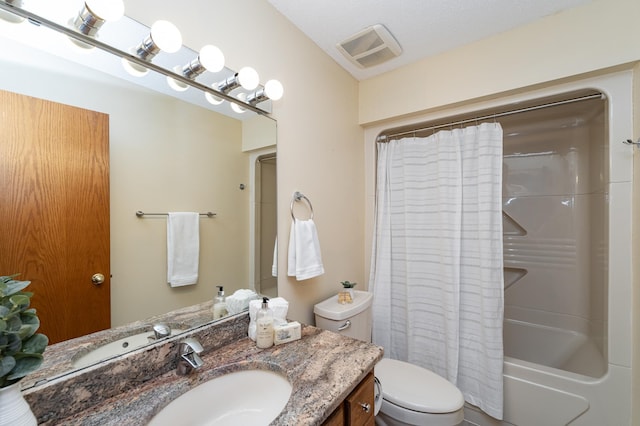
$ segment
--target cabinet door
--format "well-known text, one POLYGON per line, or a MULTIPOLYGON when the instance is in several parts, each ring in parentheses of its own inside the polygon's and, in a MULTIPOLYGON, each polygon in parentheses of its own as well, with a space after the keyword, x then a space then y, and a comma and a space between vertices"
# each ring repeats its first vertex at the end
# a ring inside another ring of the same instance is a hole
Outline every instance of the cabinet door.
POLYGON ((341 403, 340 405, 330 416, 323 424, 323 426, 345 426, 344 409, 344 404, 341 403))
POLYGON ((346 416, 348 425, 357 426, 372 425, 374 421, 374 377, 373 373, 369 373, 352 393, 347 398, 345 401, 346 416))

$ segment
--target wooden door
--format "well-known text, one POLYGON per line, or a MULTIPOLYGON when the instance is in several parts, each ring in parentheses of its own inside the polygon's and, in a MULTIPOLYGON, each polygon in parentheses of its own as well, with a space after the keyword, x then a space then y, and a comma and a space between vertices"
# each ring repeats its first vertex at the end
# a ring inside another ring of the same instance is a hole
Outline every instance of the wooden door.
POLYGON ((41 324, 40 331, 49 337, 51 344, 110 327, 110 281, 108 115, 0 90, 0 275, 20 274, 19 279, 32 281, 27 290, 33 292, 32 305, 37 311, 41 324), (97 273, 104 275, 104 282, 99 285, 92 284, 92 276, 97 273))

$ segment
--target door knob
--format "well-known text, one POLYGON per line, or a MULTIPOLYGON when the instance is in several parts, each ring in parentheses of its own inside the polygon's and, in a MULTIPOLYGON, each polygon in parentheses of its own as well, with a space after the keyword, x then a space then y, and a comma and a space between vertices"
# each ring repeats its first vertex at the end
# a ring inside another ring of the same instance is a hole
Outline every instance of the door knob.
POLYGON ((103 274, 99 273, 95 273, 91 278, 92 283, 97 286, 102 285, 100 284, 104 283, 105 278, 103 274))

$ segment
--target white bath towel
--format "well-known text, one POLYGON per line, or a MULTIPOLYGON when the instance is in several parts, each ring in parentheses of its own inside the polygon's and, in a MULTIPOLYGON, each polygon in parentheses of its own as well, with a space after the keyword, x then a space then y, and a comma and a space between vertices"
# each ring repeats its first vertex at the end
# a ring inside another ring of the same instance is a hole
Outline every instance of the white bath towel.
POLYGON ((302 220, 295 219, 292 223, 290 235, 288 254, 288 276, 295 276, 297 280, 303 280, 312 278, 324 274, 324 269, 322 261, 319 241, 315 224, 312 219, 302 220))
POLYGON ((169 212, 167 222, 167 279, 169 284, 173 287, 195 284, 198 279, 199 253, 199 214, 192 212, 169 212))

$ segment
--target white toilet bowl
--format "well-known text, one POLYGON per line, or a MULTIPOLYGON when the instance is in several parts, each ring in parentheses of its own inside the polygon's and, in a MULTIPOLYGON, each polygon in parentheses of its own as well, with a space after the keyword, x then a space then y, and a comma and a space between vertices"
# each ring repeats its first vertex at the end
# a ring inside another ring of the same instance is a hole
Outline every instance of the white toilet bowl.
POLYGON ((464 398, 459 389, 445 379, 429 370, 401 361, 384 358, 375 366, 375 375, 381 383, 383 401, 380 410, 375 420, 376 425, 383 426, 410 425, 449 426, 459 425, 464 420, 464 398))
MULTIPOLYGON (((375 418, 376 424, 382 426, 409 425, 432 426, 458 426, 463 420, 464 415, 463 411, 464 399, 459 389, 445 379, 426 369, 405 362, 384 358, 375 366, 375 375, 381 383, 382 403, 376 402, 376 410, 380 409, 375 418)), ((337 295, 315 305, 314 310, 316 321, 316 326, 367 342, 371 342, 372 318, 372 294, 365 291, 354 291, 353 304, 340 304, 337 295)))

